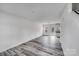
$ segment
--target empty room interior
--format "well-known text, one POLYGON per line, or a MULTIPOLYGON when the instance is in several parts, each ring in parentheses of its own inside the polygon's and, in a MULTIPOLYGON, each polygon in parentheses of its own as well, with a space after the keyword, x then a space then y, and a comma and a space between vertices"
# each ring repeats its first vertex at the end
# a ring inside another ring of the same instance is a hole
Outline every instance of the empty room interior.
POLYGON ((78 48, 79 42, 79 32, 78 34, 79 30, 79 3, 0 3, 0 56, 79 56, 79 46, 78 48))

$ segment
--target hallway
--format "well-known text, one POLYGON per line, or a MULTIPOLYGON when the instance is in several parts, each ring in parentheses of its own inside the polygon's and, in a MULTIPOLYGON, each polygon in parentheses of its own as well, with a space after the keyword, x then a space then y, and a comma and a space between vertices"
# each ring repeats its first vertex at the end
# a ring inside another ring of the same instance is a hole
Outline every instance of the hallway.
POLYGON ((39 37, 34 39, 28 42, 22 44, 13 48, 7 50, 0 53, 0 56, 63 56, 64 55, 63 52, 61 45, 61 42, 60 44, 59 39, 54 36, 41 36, 39 37))

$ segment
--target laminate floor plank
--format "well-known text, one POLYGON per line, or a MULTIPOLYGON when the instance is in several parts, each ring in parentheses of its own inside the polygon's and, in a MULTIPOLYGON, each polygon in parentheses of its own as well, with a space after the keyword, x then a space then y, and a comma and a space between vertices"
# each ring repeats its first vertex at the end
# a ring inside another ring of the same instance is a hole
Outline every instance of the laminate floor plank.
POLYGON ((61 44, 59 40, 60 39, 50 39, 50 37, 46 36, 41 36, 39 37, 34 39, 28 42, 23 43, 17 46, 7 50, 0 53, 0 56, 64 56, 64 55, 61 44))

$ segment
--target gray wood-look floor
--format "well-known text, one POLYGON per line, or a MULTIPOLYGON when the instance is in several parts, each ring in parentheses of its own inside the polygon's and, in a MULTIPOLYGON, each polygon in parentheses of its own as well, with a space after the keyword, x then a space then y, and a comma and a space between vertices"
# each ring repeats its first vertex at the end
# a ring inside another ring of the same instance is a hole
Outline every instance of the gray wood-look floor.
POLYGON ((26 42, 20 45, 7 50, 0 53, 0 56, 64 56, 63 51, 61 46, 61 42, 60 44, 59 39, 55 39, 52 37, 53 38, 46 36, 43 36, 36 38, 28 42, 26 42))

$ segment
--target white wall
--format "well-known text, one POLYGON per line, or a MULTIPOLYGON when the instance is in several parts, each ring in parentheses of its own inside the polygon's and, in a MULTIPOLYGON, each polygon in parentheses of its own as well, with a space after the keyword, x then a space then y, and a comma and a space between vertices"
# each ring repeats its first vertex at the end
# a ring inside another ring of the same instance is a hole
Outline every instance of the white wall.
MULTIPOLYGON (((48 21, 41 22, 37 22, 36 20, 36 22, 32 22, 32 21, 25 18, 19 17, 13 14, 7 13, 3 11, 0 11, 0 52, 4 51, 8 49, 16 46, 22 43, 27 42, 30 40, 31 40, 42 35, 42 33, 43 29, 42 31, 43 27, 42 28, 43 24, 48 23, 56 23, 61 21, 59 20, 58 22, 57 20, 55 21, 51 20, 50 22, 48 18, 48 21)), ((56 19, 54 18, 49 18, 52 19, 56 19)))
POLYGON ((24 43, 22 42, 27 42, 27 41, 32 39, 41 35, 41 28, 42 28, 40 24, 33 22, 26 20, 28 19, 22 19, 24 18, 14 16, 1 11, 0 12, 0 52, 10 48, 19 44, 24 43))
POLYGON ((68 6, 67 5, 68 8, 64 11, 66 12, 63 19, 64 20, 63 23, 63 32, 64 36, 63 34, 62 44, 63 50, 65 55, 67 56, 71 55, 69 56, 76 56, 74 55, 79 56, 79 15, 78 15, 75 13, 71 11, 72 12, 69 12, 69 8, 72 8, 68 6))

